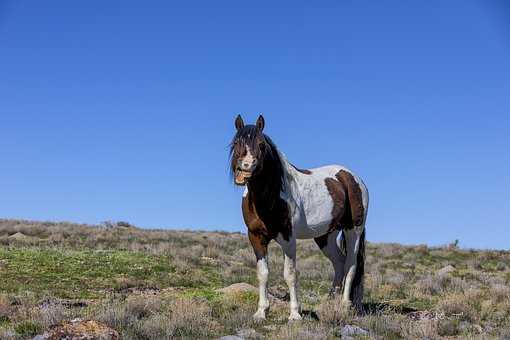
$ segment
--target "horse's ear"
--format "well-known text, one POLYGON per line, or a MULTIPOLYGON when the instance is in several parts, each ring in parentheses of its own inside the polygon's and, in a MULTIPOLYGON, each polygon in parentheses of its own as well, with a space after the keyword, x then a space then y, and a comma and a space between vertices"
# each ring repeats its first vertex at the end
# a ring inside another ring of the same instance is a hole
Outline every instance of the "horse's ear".
POLYGON ((256 122, 256 126, 259 131, 262 131, 263 130, 265 125, 265 121, 262 115, 259 115, 259 116, 256 122))
POLYGON ((235 126, 237 130, 239 130, 243 128, 244 127, 244 123, 242 118, 240 114, 236 117, 235 124, 235 126))

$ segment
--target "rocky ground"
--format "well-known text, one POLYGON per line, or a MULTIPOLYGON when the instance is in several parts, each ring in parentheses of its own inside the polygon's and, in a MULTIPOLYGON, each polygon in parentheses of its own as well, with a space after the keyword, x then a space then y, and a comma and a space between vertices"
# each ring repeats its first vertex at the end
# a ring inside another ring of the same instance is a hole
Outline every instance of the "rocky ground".
POLYGON ((283 265, 281 252, 275 244, 270 249, 270 277, 271 309, 266 322, 254 322, 250 316, 255 312, 257 298, 255 260, 245 235, 237 233, 142 230, 125 223, 106 223, 100 226, 89 226, 66 223, 45 223, 9 220, 0 220, 0 339, 164 339, 183 338, 266 339, 390 338, 510 338, 510 252, 462 250, 453 245, 435 248, 389 244, 368 244, 365 284, 365 313, 356 316, 352 311, 342 309, 338 301, 327 297, 332 275, 331 267, 312 241, 298 242, 299 290, 304 318, 301 322, 288 323, 288 297, 282 275, 283 265))

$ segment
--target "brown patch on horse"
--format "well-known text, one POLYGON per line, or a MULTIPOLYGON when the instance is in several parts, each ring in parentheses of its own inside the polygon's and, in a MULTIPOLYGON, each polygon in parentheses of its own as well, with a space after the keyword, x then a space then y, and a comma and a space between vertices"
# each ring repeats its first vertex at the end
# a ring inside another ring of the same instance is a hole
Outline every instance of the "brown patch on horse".
POLYGON ((330 178, 325 178, 325 183, 329 193, 333 201, 332 219, 329 230, 330 232, 336 229, 350 229, 363 223, 364 215, 364 210, 361 190, 359 185, 351 174, 344 170, 340 170, 335 176, 336 179, 330 178))
POLYGON ((242 208, 243 216, 245 223, 248 228, 248 234, 250 242, 254 250, 257 260, 261 259, 267 255, 267 246, 269 242, 268 233, 267 229, 263 221, 259 217, 255 208, 252 202, 247 197, 243 197, 242 202, 242 208))
POLYGON ((307 169, 301 169, 296 167, 295 165, 291 164, 292 167, 297 171, 303 174, 309 175, 313 174, 311 173, 313 172, 307 169))
POLYGON ((267 240, 267 243, 281 234, 284 239, 288 241, 290 239, 291 229, 291 222, 290 215, 287 203, 283 199, 279 198, 272 207, 271 207, 267 201, 263 199, 257 199, 256 194, 249 190, 248 195, 243 197, 242 204, 243 217, 246 225, 248 228, 249 234, 253 234, 253 237, 267 240))
POLYGON ((342 225, 342 218, 344 215, 346 199, 346 195, 345 190, 342 183, 332 178, 326 178, 325 183, 329 193, 333 201, 332 220, 330 224, 329 230, 330 232, 337 229, 340 230, 342 225))
POLYGON ((359 184, 357 183, 352 174, 344 170, 340 170, 336 175, 336 178, 343 184, 347 191, 348 195, 348 204, 350 208, 350 219, 354 226, 359 226, 363 224, 365 215, 363 203, 363 199, 361 189, 359 184))

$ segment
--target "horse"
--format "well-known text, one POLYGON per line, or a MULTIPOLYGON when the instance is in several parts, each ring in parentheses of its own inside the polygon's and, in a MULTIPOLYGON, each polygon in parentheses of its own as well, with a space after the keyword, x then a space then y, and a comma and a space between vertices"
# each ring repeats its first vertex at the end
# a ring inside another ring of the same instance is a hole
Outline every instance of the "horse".
POLYGON ((297 292, 296 240, 313 238, 324 255, 331 261, 334 271, 334 276, 330 295, 341 294, 341 307, 353 308, 358 311, 362 310, 364 264, 365 252, 365 225, 369 200, 367 188, 361 179, 349 169, 340 165, 330 165, 307 170, 296 168, 264 132, 265 120, 261 114, 254 125, 245 125, 240 114, 235 119, 236 132, 230 146, 230 171, 236 185, 245 187, 242 200, 242 215, 248 231, 248 237, 256 257, 259 288, 258 308, 253 317, 257 320, 264 320, 269 309, 267 286, 268 280, 268 245, 273 239, 281 246, 284 256, 284 278, 289 290, 290 300, 290 310, 289 321, 302 319, 297 292))

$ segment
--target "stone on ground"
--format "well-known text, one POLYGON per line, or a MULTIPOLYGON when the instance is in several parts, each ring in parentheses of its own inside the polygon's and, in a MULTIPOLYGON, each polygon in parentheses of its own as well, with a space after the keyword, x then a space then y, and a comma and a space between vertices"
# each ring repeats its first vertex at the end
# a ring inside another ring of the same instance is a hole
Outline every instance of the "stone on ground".
POLYGON ((9 236, 8 238, 11 239, 22 240, 26 240, 30 238, 30 237, 20 232, 16 232, 16 233, 9 236))
POLYGON ((346 325, 341 329, 341 333, 342 337, 352 336, 359 335, 368 335, 368 331, 356 326, 352 325, 346 325))
POLYGON ((217 290, 219 292, 229 295, 234 295, 236 294, 249 292, 252 293, 258 293, 258 289, 255 287, 249 284, 245 283, 236 283, 231 285, 217 290))

